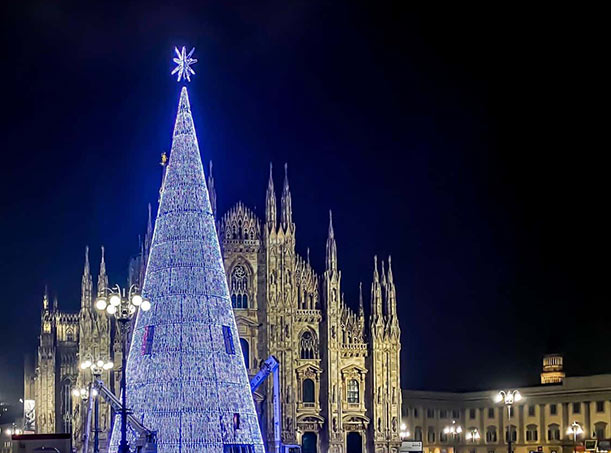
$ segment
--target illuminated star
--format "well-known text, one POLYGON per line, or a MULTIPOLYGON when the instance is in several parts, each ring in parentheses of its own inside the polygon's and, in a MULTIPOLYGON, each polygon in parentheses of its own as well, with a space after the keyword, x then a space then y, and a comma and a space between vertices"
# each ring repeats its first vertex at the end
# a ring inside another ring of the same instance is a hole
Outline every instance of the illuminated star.
POLYGON ((175 50, 177 57, 172 60, 178 65, 171 73, 173 75, 177 73, 177 81, 180 82, 182 78, 190 82, 190 76, 196 72, 190 66, 197 63, 197 59, 192 58, 195 49, 194 48, 186 55, 186 48, 183 46, 180 52, 176 46, 175 50))

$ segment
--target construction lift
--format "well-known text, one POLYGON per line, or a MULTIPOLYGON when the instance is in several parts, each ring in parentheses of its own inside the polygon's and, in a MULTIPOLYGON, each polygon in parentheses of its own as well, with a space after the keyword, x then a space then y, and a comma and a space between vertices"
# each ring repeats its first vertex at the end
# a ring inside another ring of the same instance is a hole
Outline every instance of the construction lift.
MULTIPOLYGON (((122 410, 122 405, 120 401, 104 384, 101 380, 97 379, 91 384, 89 395, 88 407, 84 441, 83 446, 83 453, 87 453, 89 444, 89 435, 91 431, 91 415, 93 411, 93 406, 96 393, 102 396, 107 403, 111 406, 115 413, 120 413, 122 410)), ((132 415, 128 413, 127 418, 127 422, 136 434, 134 453, 157 453, 156 432, 147 428, 132 415)))
POLYGON ((301 453, 301 447, 297 445, 283 445, 281 441, 281 434, 280 427, 281 417, 279 389, 279 362, 272 354, 263 364, 260 370, 250 381, 251 392, 254 393, 257 389, 271 373, 273 377, 273 405, 274 413, 273 417, 274 423, 274 449, 273 453, 301 453))

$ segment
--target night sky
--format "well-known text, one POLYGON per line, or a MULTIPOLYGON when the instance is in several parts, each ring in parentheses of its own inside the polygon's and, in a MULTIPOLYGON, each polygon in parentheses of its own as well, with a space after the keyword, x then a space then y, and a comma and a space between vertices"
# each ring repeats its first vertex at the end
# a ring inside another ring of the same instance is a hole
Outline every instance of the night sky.
POLYGON ((606 123, 590 108, 600 96, 595 64, 583 51, 599 38, 595 27, 575 28, 583 23, 576 12, 466 9, 402 9, 389 3, 327 2, 193 2, 197 7, 179 3, 93 7, 91 2, 45 2, 12 2, 2 7, 3 76, 1 127, 2 160, 0 234, 0 399, 14 401, 22 395, 22 354, 35 352, 44 284, 63 310, 78 311, 84 247, 90 245, 93 271, 97 275, 101 244, 105 245, 111 282, 125 282, 128 258, 138 251, 138 237, 145 229, 147 204, 156 202, 161 178, 160 153, 169 150, 180 85, 170 76, 173 45, 196 46, 196 74, 189 88, 203 160, 213 160, 220 213, 241 199, 262 217, 269 162, 274 162, 276 188, 282 187, 282 163, 288 162, 299 253, 310 247, 314 268, 322 274, 329 208, 333 213, 343 285, 349 305, 356 306, 359 280, 363 282, 368 303, 374 254, 392 255, 402 333, 402 383, 404 388, 460 390, 536 384, 544 352, 564 352, 568 375, 611 372, 609 270, 608 167, 601 157, 609 145, 591 138, 606 123))

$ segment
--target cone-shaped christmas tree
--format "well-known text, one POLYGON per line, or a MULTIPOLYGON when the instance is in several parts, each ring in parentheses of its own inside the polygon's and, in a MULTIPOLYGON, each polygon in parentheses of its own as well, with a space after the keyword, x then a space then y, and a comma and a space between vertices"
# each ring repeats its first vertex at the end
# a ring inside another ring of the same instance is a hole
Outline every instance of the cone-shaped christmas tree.
MULTIPOLYGON (((144 284, 143 292, 153 306, 149 312, 140 311, 135 325, 127 365, 127 392, 128 406, 145 426, 157 432, 158 453, 222 453, 226 451, 264 452, 262 440, 241 350, 208 193, 186 87, 181 92, 170 157, 162 189, 160 202, 144 284), (231 445, 243 445, 242 449, 232 449, 231 445)), ((111 442, 111 452, 115 452, 120 439, 117 419, 111 442)))

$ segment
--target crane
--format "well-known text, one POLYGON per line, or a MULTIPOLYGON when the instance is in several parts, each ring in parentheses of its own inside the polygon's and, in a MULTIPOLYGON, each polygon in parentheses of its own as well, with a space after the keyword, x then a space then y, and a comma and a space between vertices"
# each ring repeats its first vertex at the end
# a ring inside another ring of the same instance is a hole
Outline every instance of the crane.
POLYGON ((274 413, 273 417, 274 433, 274 453, 301 453, 301 447, 297 445, 283 445, 281 441, 280 423, 281 419, 280 409, 279 384, 279 361, 272 355, 263 362, 260 370, 250 381, 251 392, 254 393, 257 389, 271 373, 273 377, 273 400, 272 398, 274 413))

